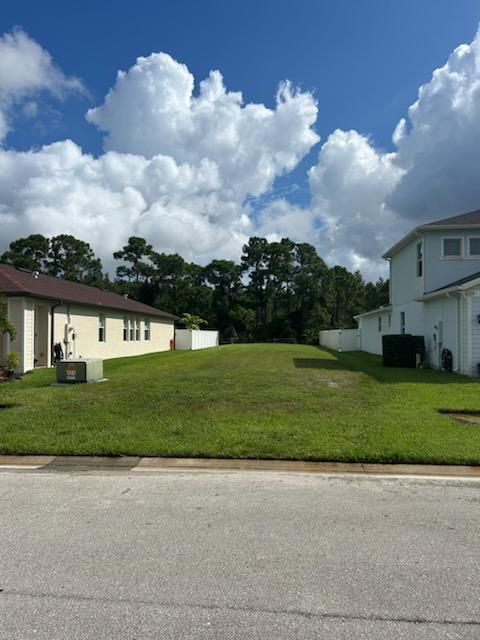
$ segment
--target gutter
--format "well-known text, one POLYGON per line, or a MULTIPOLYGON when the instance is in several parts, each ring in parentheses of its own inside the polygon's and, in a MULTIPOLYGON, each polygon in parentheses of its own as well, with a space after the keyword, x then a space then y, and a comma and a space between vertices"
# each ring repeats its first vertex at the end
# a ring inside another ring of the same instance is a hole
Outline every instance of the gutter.
POLYGON ((388 305, 390 306, 383 307, 373 310, 359 314, 353 316, 353 317, 356 321, 358 318, 365 317, 382 313, 387 313, 392 311, 392 305, 388 305))

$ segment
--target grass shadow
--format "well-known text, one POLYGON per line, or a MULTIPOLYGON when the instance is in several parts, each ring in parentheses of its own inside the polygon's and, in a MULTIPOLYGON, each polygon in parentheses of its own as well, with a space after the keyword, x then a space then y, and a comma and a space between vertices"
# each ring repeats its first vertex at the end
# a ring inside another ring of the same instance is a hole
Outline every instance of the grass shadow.
POLYGON ((341 370, 354 370, 348 368, 344 363, 338 360, 331 359, 317 358, 310 358, 294 357, 293 360, 295 368, 306 369, 318 369, 341 370))
POLYGON ((479 381, 463 375, 430 369, 418 369, 387 367, 383 366, 381 357, 363 352, 336 352, 318 346, 319 352, 331 354, 331 358, 320 357, 316 358, 293 357, 293 361, 295 368, 304 369, 329 370, 355 372, 366 374, 380 383, 389 384, 407 383, 448 384, 475 384, 479 381))

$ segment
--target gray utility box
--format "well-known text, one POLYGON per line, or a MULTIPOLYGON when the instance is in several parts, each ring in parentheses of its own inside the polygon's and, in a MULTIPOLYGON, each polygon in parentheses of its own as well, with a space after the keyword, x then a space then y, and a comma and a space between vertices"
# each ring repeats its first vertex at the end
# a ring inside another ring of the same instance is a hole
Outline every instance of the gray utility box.
POLYGON ((82 383, 98 381, 103 379, 103 360, 95 358, 63 360, 56 363, 56 377, 57 383, 82 383))

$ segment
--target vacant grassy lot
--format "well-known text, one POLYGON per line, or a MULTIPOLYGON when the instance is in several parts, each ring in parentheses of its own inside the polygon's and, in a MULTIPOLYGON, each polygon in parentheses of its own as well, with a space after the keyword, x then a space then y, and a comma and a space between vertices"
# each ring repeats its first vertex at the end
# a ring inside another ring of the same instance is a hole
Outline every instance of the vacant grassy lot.
POLYGON ((439 408, 460 409, 480 409, 480 384, 458 375, 435 372, 383 368, 378 357, 357 353, 334 354, 311 346, 266 344, 229 346, 198 352, 172 352, 105 362, 106 383, 53 387, 53 370, 38 370, 25 376, 22 381, 0 386, 0 403, 9 407, 0 410, 0 453, 110 454, 275 458, 395 462, 480 463, 480 425, 462 425, 437 412, 439 408))

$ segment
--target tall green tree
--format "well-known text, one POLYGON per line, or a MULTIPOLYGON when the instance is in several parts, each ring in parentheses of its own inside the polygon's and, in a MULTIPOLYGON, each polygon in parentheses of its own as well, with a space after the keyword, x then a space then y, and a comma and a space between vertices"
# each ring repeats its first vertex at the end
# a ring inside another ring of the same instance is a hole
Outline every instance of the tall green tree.
POLYGON ((126 279, 130 282, 138 283, 150 275, 151 271, 149 260, 152 250, 152 245, 148 244, 144 238, 133 236, 128 239, 128 242, 121 250, 114 252, 113 256, 116 260, 120 260, 127 264, 117 266, 116 273, 118 278, 122 279, 126 279))
POLYGON ((73 235, 62 234, 51 238, 48 253, 48 257, 47 274, 82 283, 94 285, 99 285, 103 283, 102 265, 100 259, 96 257, 92 249, 88 243, 77 239, 73 235))
POLYGON ((47 268, 49 245, 49 239, 40 234, 33 234, 23 238, 10 242, 9 249, 0 256, 0 263, 9 264, 18 268, 24 268, 33 271, 44 272, 47 268))
POLYGON ((292 292, 294 273, 294 253, 295 243, 287 238, 283 238, 280 242, 275 242, 269 243, 266 250, 267 278, 267 285, 266 292, 270 310, 270 316, 272 323, 276 323, 278 314, 282 314, 282 309, 288 314, 290 310, 290 300, 292 292))
POLYGON ((268 263, 268 242, 265 238, 257 237, 251 237, 246 245, 243 246, 243 250, 241 258, 241 264, 244 274, 248 277, 247 294, 251 304, 255 312, 255 327, 261 334, 266 323, 267 309, 268 263))
POLYGON ((328 307, 329 300, 328 289, 328 276, 329 270, 323 259, 319 256, 315 247, 307 243, 297 243, 295 247, 294 266, 294 292, 293 292, 295 327, 298 337, 307 341, 314 341, 320 330, 329 326, 328 307))
POLYGON ((352 328, 357 326, 353 316, 365 310, 366 305, 365 284, 359 271, 352 273, 345 268, 337 265, 330 270, 328 276, 328 306, 330 314, 330 328, 352 328))
POLYGON ((212 311, 216 320, 216 326, 222 331, 229 329, 230 333, 233 325, 232 311, 238 303, 242 287, 241 279, 242 273, 242 267, 229 260, 214 260, 204 268, 205 281, 213 288, 212 299, 212 311))
POLYGON ((168 254, 151 251, 149 256, 151 263, 150 281, 152 290, 155 294, 155 298, 159 306, 163 305, 177 315, 183 312, 183 299, 187 278, 187 262, 178 254, 168 254))

